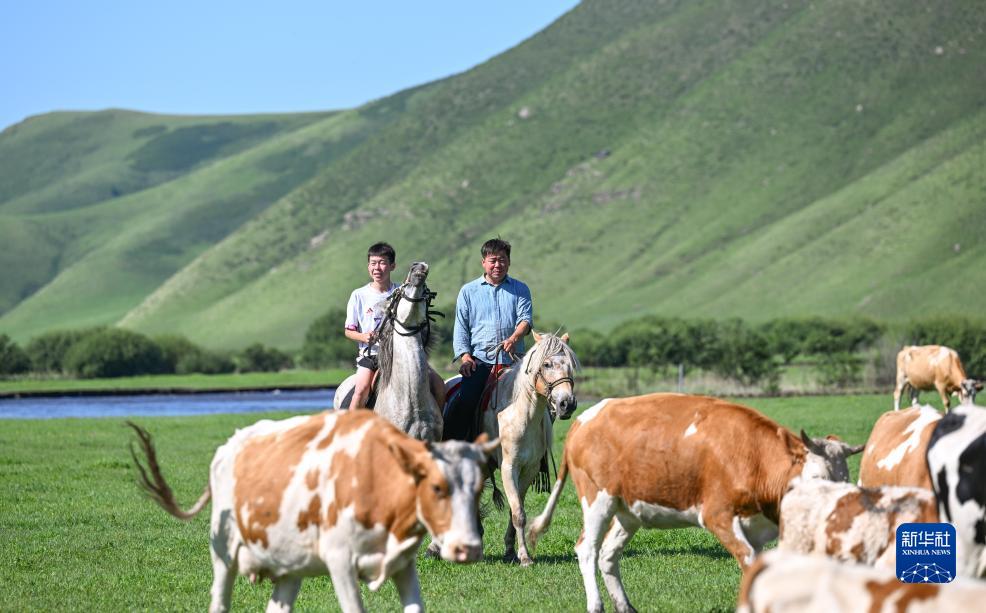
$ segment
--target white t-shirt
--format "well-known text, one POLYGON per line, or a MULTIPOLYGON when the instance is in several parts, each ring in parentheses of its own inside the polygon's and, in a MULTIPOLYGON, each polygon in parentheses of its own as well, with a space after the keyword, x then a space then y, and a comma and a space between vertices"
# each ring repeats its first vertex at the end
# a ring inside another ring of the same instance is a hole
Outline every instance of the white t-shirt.
MULTIPOLYGON (((371 283, 352 291, 347 307, 347 316, 345 324, 346 329, 361 332, 370 332, 376 329, 386 314, 386 300, 399 285, 393 282, 386 292, 379 292, 371 283)), ((375 344, 370 350, 371 355, 376 355, 379 347, 375 344)), ((360 341, 359 351, 368 346, 360 341)))

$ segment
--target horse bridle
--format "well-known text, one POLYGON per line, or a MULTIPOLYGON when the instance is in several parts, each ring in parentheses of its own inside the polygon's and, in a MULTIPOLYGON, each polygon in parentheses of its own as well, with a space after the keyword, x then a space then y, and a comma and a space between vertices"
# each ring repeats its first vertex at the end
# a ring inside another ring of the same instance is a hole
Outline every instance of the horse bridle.
MULTIPOLYGON (((535 390, 538 377, 545 383, 546 389, 545 396, 548 404, 553 410, 555 409, 552 397, 553 390, 558 386, 565 383, 568 383, 572 386, 573 394, 575 381, 572 377, 566 376, 560 377, 550 382, 543 374, 544 365, 541 364, 534 376, 535 390)), ((528 369, 531 367, 528 364, 528 369)))
POLYGON ((405 295, 404 290, 410 283, 405 282, 395 290, 386 311, 385 320, 389 320, 403 327, 408 332, 402 332, 395 327, 393 329, 394 333, 405 337, 417 334, 427 329, 430 336, 430 323, 435 320, 433 314, 445 318, 444 313, 431 309, 432 302, 437 296, 437 292, 430 291, 425 283, 422 296, 415 298, 410 298, 405 295), (397 319, 397 308, 401 300, 416 303, 426 301, 426 318, 420 323, 411 327, 397 319))

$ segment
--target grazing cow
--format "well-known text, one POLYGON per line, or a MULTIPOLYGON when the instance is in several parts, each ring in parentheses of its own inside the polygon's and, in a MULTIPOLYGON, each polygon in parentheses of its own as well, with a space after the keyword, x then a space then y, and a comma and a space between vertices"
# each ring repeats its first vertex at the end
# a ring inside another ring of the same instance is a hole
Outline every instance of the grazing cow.
POLYGON ((583 510, 584 529, 576 548, 590 611, 603 611, 596 580, 597 561, 609 593, 618 611, 632 610, 620 578, 619 559, 625 545, 640 527, 673 528, 698 525, 711 531, 744 569, 764 544, 776 537, 780 501, 792 481, 799 478, 849 479, 846 457, 861 450, 837 440, 809 439, 802 430, 801 439, 755 410, 715 398, 677 394, 653 394, 639 397, 603 400, 577 417, 567 436, 558 476, 544 512, 531 523, 528 541, 531 550, 548 525, 567 476, 570 472, 583 510))
POLYGON ((796 553, 820 553, 841 560, 896 569, 896 528, 903 523, 926 523, 938 521, 937 504, 933 493, 922 488, 897 487, 864 488, 848 483, 838 483, 822 480, 808 480, 796 484, 785 495, 781 505, 780 540, 778 549, 796 553))
POLYGON ((807 556, 774 550, 760 555, 742 578, 738 600, 737 613, 829 613, 833 612, 886 613, 936 613, 980 610, 986 600, 986 583, 961 577, 948 584, 900 582, 892 570, 839 562, 822 556, 807 556))
POLYGON ((986 408, 972 405, 961 405, 938 422, 928 447, 927 460, 941 517, 955 526, 956 538, 957 574, 966 576, 986 577, 986 408))
POLYGON ((941 414, 933 407, 926 405, 899 411, 888 411, 879 418, 872 429, 860 462, 860 473, 858 485, 867 487, 892 486, 920 487, 931 490, 931 482, 925 458, 928 443, 935 425, 941 418, 941 414))
POLYGON ((976 393, 984 388, 982 383, 967 377, 957 352, 947 347, 935 345, 925 346, 906 346, 898 353, 897 362, 896 386, 894 392, 894 410, 900 410, 900 397, 905 387, 909 387, 912 405, 917 403, 919 391, 937 389, 946 412, 950 409, 950 394, 958 394, 962 403, 974 401, 976 393))
POLYGON ((421 611, 422 603, 415 561, 417 549, 426 531, 440 544, 441 557, 454 562, 474 562, 482 556, 482 544, 477 522, 477 500, 483 485, 483 466, 498 443, 487 443, 484 435, 474 444, 455 442, 432 444, 414 440, 370 411, 328 412, 278 421, 264 420, 238 431, 215 452, 205 493, 188 512, 181 509, 160 471, 150 436, 134 423, 148 466, 144 468, 131 448, 146 493, 169 513, 185 521, 198 513, 212 496, 211 551, 214 572, 210 611, 227 611, 236 574, 272 579, 274 588, 267 611, 291 610, 304 576, 330 574, 342 610, 363 611, 357 580, 367 581, 371 590, 377 590, 388 578, 394 581, 405 611, 421 611))

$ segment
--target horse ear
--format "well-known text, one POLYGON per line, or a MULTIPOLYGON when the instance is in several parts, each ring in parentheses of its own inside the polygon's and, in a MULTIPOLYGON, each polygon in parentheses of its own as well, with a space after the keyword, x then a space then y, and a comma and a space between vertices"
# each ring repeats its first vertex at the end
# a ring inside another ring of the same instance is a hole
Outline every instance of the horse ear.
POLYGON ((532 329, 531 331, 534 339, 536 343, 541 341, 542 335, 538 333, 532 329))
POLYGON ((560 337, 560 339, 563 343, 568 344, 569 339, 569 335, 567 332, 560 337))

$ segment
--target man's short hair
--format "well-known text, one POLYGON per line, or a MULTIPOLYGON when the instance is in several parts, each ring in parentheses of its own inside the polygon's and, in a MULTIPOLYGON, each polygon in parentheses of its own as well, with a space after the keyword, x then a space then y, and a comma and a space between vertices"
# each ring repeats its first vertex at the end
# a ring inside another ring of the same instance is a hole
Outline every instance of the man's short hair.
POLYGON ((367 253, 367 261, 371 256, 386 257, 391 265, 396 263, 396 253, 393 247, 389 244, 385 242, 379 242, 370 246, 367 253))
POLYGON ((510 243, 497 237, 487 241, 482 245, 481 252, 484 259, 491 255, 499 253, 504 253, 510 259, 511 247, 510 243))

